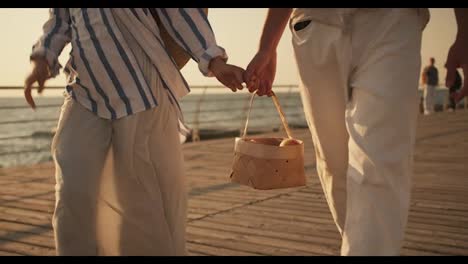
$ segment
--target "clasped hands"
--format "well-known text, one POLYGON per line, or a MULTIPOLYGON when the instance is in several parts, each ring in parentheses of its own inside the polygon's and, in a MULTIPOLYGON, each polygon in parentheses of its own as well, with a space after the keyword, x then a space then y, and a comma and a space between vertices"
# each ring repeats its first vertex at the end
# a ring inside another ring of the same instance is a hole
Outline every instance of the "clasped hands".
MULTIPOLYGON (((222 58, 218 57, 211 60, 209 67, 216 78, 224 85, 229 88, 234 92, 243 89, 242 83, 246 83, 250 92, 257 92, 258 95, 270 95, 276 67, 276 54, 272 56, 265 53, 259 52, 245 70, 237 66, 226 63, 222 58)), ((31 94, 34 82, 38 84, 38 93, 41 93, 44 89, 46 80, 52 78, 46 60, 41 58, 37 58, 32 61, 32 69, 25 79, 24 95, 27 102, 34 110, 36 106, 31 94)))
POLYGON ((210 63, 210 69, 218 80, 225 86, 229 88, 234 92, 244 89, 242 83, 245 83, 250 93, 256 92, 257 95, 261 96, 265 95, 272 96, 272 85, 275 77, 276 67, 276 52, 269 52, 259 51, 249 64, 246 70, 234 65, 228 64, 220 58, 214 58, 210 63))

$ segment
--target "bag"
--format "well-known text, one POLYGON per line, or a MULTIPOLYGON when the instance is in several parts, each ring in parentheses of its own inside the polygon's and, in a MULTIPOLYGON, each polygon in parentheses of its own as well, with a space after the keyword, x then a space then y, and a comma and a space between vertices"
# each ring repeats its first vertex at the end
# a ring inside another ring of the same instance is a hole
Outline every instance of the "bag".
POLYGON ((273 93, 272 98, 288 137, 289 138, 253 138, 247 137, 247 129, 251 110, 255 94, 253 94, 250 101, 250 105, 242 137, 235 138, 234 158, 230 177, 231 181, 243 185, 249 186, 255 189, 262 190, 266 190, 287 188, 305 186, 306 182, 304 164, 304 143, 300 140, 294 139, 285 118, 283 111, 275 94, 273 93), (293 139, 294 145, 290 145, 280 146, 279 143, 286 139, 293 139))

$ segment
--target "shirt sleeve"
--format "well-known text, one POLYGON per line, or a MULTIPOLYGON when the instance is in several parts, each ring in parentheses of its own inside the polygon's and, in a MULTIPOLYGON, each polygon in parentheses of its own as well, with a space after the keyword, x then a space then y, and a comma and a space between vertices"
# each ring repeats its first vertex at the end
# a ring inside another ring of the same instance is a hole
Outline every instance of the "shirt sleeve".
POLYGON ((217 45, 213 31, 205 13, 202 8, 157 8, 157 12, 161 22, 166 30, 178 45, 184 49, 198 64, 199 69, 205 76, 212 77, 213 74, 208 67, 211 60, 216 57, 220 57, 227 61, 228 57, 224 49, 217 45))
POLYGON ((55 77, 59 72, 62 67, 58 61, 58 57, 64 48, 71 40, 70 14, 67 8, 49 8, 49 18, 43 26, 43 34, 33 46, 30 58, 32 60, 39 57, 46 59, 50 71, 51 77, 55 77))

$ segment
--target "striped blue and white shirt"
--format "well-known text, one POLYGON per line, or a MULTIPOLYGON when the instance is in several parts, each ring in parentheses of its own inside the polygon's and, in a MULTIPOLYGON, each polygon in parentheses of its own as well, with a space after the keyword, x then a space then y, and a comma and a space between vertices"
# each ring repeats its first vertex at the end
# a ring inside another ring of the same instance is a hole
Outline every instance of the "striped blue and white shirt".
MULTIPOLYGON (((157 106, 158 98, 155 98, 152 88, 146 82, 141 69, 118 27, 116 23, 110 8, 51 8, 49 20, 43 25, 43 34, 33 48, 31 58, 40 57, 46 58, 53 78, 60 73, 61 66, 58 61, 58 57, 67 44, 71 42, 72 48, 69 59, 65 67, 65 71, 68 75, 67 90, 79 103, 99 116, 108 119, 116 119, 149 109, 157 106)), ((156 8, 158 15, 164 27, 174 40, 198 63, 200 71, 206 76, 213 76, 208 67, 210 60, 215 57, 220 56, 228 60, 225 50, 217 45, 212 29, 203 10, 198 8, 156 8)), ((143 30, 146 34, 142 35, 152 48, 151 56, 164 86, 176 100, 187 94, 190 90, 174 61, 168 54, 160 35, 156 22, 147 8, 131 8, 123 10, 134 17, 135 28, 143 30)))

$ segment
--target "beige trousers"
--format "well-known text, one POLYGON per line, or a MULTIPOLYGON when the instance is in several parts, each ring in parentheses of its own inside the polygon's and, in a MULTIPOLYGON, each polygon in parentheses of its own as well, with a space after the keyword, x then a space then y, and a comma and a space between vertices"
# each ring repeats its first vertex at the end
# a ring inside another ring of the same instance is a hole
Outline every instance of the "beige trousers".
POLYGON ((424 114, 426 114, 426 115, 434 113, 435 109, 434 110, 435 104, 436 90, 436 86, 434 85, 426 85, 424 89, 423 95, 424 97, 424 114))
POLYGON ((183 160, 179 139, 177 118, 165 92, 157 88, 158 107, 113 121, 99 118, 70 98, 66 98, 62 109, 57 132, 52 144, 52 150, 56 168, 56 206, 53 218, 53 225, 58 255, 185 255, 186 190, 183 177, 184 173, 183 160))
POLYGON ((318 174, 333 217, 342 236, 341 255, 399 255, 409 210, 413 152, 418 104, 418 82, 422 28, 421 21, 415 9, 384 9, 357 11, 354 15, 343 18, 343 27, 314 21, 304 8, 300 21, 291 20, 292 40, 301 80, 301 93, 304 109, 315 147, 318 174), (303 29, 295 31, 292 25, 311 18, 311 23, 303 29))

